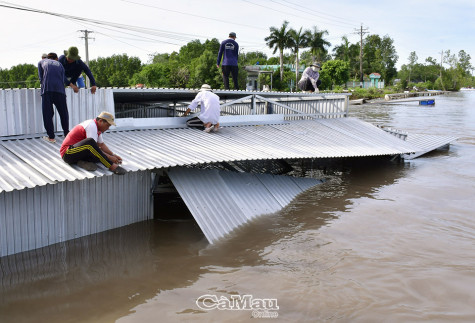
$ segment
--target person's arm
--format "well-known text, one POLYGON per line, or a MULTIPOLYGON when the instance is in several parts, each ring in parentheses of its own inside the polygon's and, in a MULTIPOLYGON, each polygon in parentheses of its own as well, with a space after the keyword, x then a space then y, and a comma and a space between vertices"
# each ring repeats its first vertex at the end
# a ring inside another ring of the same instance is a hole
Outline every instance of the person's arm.
POLYGON ((236 41, 236 58, 238 61, 239 53, 239 45, 236 41))
POLYGON ((219 69, 219 65, 220 65, 224 50, 224 45, 225 44, 221 43, 220 48, 218 54, 217 62, 217 66, 219 69))
POLYGON ((42 84, 43 78, 43 69, 41 64, 41 60, 38 64, 38 76, 41 84, 42 84))
POLYGON ((186 108, 188 109, 184 112, 183 116, 186 116, 190 113, 191 109, 190 108, 186 108))
MULTIPOLYGON (((306 76, 310 81, 315 90, 316 88, 317 90, 317 85, 316 83, 318 79, 319 75, 319 73, 314 71, 310 68, 306 68, 308 69, 305 69, 304 74, 306 74, 306 76)), ((302 77, 303 79, 303 76, 302 77)))
POLYGON ((97 88, 96 85, 95 79, 91 71, 87 65, 83 62, 81 61, 82 65, 81 63, 82 68, 89 79, 91 84, 91 93, 93 94, 95 93, 97 88))
POLYGON ((65 71, 63 66, 61 65, 63 72, 63 84, 66 86, 70 86, 76 94, 79 90, 78 87, 74 84, 69 81, 66 76, 65 71))
POLYGON ((309 68, 307 67, 303 72, 301 77, 301 81, 302 80, 309 78, 308 70, 309 68))
POLYGON ((108 157, 110 161, 117 164, 121 164, 122 162, 122 158, 119 156, 115 154, 109 149, 105 143, 98 143, 99 148, 103 151, 104 154, 108 157))
POLYGON ((315 90, 317 90, 318 89, 317 82, 319 78, 319 72, 314 72, 314 74, 312 78, 311 79, 312 84, 315 90))
MULTIPOLYGON (((201 96, 203 92, 199 92, 190 104, 188 108, 185 113, 188 112, 195 110, 198 105, 201 101, 201 96)), ((189 114, 185 114, 185 116, 187 115, 189 114)))

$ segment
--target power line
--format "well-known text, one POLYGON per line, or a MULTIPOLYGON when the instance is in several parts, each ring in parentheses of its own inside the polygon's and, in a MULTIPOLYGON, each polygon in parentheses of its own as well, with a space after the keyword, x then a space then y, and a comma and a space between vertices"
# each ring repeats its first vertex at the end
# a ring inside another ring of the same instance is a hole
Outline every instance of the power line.
MULTIPOLYGON (((290 15, 295 17, 307 20, 314 22, 314 19, 309 18, 283 11, 279 10, 263 5, 251 2, 250 0, 241 0, 243 1, 259 7, 260 7, 277 12, 285 14, 286 16, 290 15)), ((331 23, 326 23, 336 25, 342 27, 347 27, 331 23)), ((283 4, 277 3, 281 5, 283 4)), ((285 6, 284 4, 283 6, 285 6)), ((288 7, 287 5, 286 7, 288 7)))
POLYGON ((255 26, 240 23, 232 22, 228 21, 230 20, 224 20, 203 16, 194 14, 186 13, 181 11, 164 8, 151 5, 144 4, 132 1, 124 0, 120 0, 120 1, 137 5, 153 8, 160 10, 165 11, 176 13, 189 16, 201 18, 203 19, 216 21, 234 25, 238 25, 246 27, 255 28, 255 26))
POLYGON ((0 3, 6 3, 4 4, 0 4, 0 7, 2 7, 30 12, 46 14, 58 17, 69 20, 79 21, 84 23, 88 23, 103 27, 104 25, 107 26, 123 30, 128 30, 152 35, 176 40, 185 41, 189 41, 193 40, 197 38, 205 39, 208 37, 197 35, 187 34, 149 28, 122 24, 80 17, 56 13, 23 6, 18 6, 4 1, 0 1, 0 3))
POLYGON ((301 4, 296 4, 287 0, 283 1, 284 3, 280 3, 275 0, 269 0, 271 1, 282 6, 304 13, 313 17, 319 17, 326 20, 332 21, 332 20, 338 23, 340 23, 339 24, 331 23, 332 22, 326 24, 329 24, 334 25, 342 27, 347 28, 347 26, 338 25, 340 24, 344 24, 350 26, 356 26, 354 25, 356 24, 347 22, 348 20, 349 19, 339 17, 322 12, 306 7, 299 5, 301 4), (289 4, 293 5, 294 7, 289 6, 289 4), (307 9, 307 11, 306 11, 301 9, 307 9), (342 20, 343 21, 338 21, 338 20, 342 20))

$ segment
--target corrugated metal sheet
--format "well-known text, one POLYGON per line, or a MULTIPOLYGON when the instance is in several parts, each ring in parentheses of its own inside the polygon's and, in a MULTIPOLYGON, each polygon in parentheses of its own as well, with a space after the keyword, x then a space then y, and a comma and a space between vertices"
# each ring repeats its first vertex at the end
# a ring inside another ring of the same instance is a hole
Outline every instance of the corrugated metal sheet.
MULTIPOLYGON (((290 121, 284 124, 222 127, 219 133, 208 133, 188 128, 123 131, 104 134, 107 145, 124 159, 123 167, 131 171, 147 170, 206 163, 241 160, 257 160, 307 158, 328 158, 410 154, 417 150, 409 143, 397 138, 373 125, 354 118, 342 118, 340 119, 320 119, 313 121, 290 121)), ((77 167, 66 164, 59 156, 59 148, 63 138, 58 136, 56 144, 48 143, 38 138, 32 139, 10 140, 0 142, 1 152, 5 157, 1 171, 0 192, 45 185, 52 183, 77 180, 113 174, 103 167, 94 172, 85 171, 77 167)))
POLYGON ((209 242, 213 243, 241 225, 247 222, 256 216, 275 212, 286 206, 300 193, 305 190, 301 187, 309 188, 322 182, 318 180, 309 178, 298 178, 266 174, 259 174, 241 173, 212 170, 182 168, 178 167, 170 170, 168 174, 170 178, 205 235, 209 242))
MULTIPOLYGON (((40 93, 40 89, 0 89, 0 136, 6 136, 27 135, 45 133, 42 117, 42 102, 40 93)), ((80 89, 79 93, 74 93, 72 89, 66 88, 67 101, 70 125, 73 126, 87 119, 95 117, 102 111, 114 112, 114 101, 112 89, 98 89, 94 95, 90 94, 89 90, 84 89, 80 89)), ((55 123, 55 131, 62 131, 59 117, 55 111, 54 125, 55 123)))
POLYGON ((103 231, 152 218, 152 200, 151 196, 152 182, 152 174, 148 170, 138 172, 131 172, 123 176, 110 176, 96 177, 80 181, 71 182, 66 181, 52 185, 47 185, 8 192, 1 192, 0 197, 0 257, 16 253, 34 249, 103 231))
MULTIPOLYGON (((172 101, 192 100, 200 90, 198 89, 159 88, 145 88, 141 89, 137 88, 109 88, 113 91, 116 102, 143 102, 172 101)), ((249 95, 255 95, 264 96, 270 98, 280 98, 284 97, 295 98, 314 98, 316 97, 326 99, 346 98, 350 96, 350 93, 313 93, 309 94, 301 92, 289 92, 267 91, 228 90, 214 89, 212 91, 224 100, 231 100, 243 97, 249 95)))
POLYGON ((452 136, 429 135, 423 134, 408 134, 406 141, 415 147, 417 153, 413 154, 407 155, 402 156, 406 159, 413 159, 433 150, 440 148, 449 144, 457 140, 459 138, 452 136))

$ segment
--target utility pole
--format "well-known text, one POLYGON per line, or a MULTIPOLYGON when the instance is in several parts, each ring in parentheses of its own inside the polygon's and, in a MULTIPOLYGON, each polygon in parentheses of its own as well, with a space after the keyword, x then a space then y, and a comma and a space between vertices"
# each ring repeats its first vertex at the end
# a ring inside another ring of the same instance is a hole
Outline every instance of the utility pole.
POLYGON ((442 64, 443 62, 443 58, 444 50, 443 50, 440 52, 441 56, 440 69, 440 78, 442 78, 442 68, 443 68, 442 64))
POLYGON ((443 81, 442 74, 443 64, 442 66, 443 62, 443 58, 444 50, 442 50, 440 54, 441 54, 440 70, 440 78, 443 90, 445 91, 445 87, 443 81))
POLYGON ((360 81, 362 86, 364 81, 363 76, 363 59, 362 61, 363 55, 363 35, 370 32, 366 31, 368 30, 368 28, 364 28, 363 30, 363 24, 361 24, 361 26, 359 30, 357 29, 355 29, 355 33, 358 34, 360 34, 360 81))
MULTIPOLYGON (((79 31, 84 33, 84 36, 80 38, 84 38, 85 40, 85 45, 86 65, 89 66, 89 57, 88 46, 88 42, 89 36, 88 38, 89 33, 93 33, 93 31, 85 30, 79 30, 79 31)), ((90 86, 90 82, 89 78, 86 78, 86 88, 89 88, 90 86)))

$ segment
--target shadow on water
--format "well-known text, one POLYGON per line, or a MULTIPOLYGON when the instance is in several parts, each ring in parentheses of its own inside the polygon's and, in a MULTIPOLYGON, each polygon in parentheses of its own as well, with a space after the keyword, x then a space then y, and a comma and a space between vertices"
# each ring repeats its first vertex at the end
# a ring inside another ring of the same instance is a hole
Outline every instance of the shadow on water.
POLYGON ((317 165, 310 161, 293 165, 296 173, 313 177, 323 175, 327 181, 298 196, 294 202, 276 214, 261 216, 234 231, 226 238, 214 245, 209 245, 195 221, 184 214, 178 200, 176 206, 171 206, 169 212, 178 215, 179 221, 151 220, 28 252, 0 258, 0 322, 36 322, 38 317, 47 322, 112 321, 129 314, 131 309, 164 291, 189 286, 209 271, 211 267, 220 266, 232 269, 244 266, 259 266, 267 261, 263 255, 265 249, 304 230, 317 230, 333 220, 336 212, 345 212, 353 199, 370 196, 381 187, 394 183, 411 169, 409 163, 388 161, 386 157, 385 158, 344 159, 317 165))

